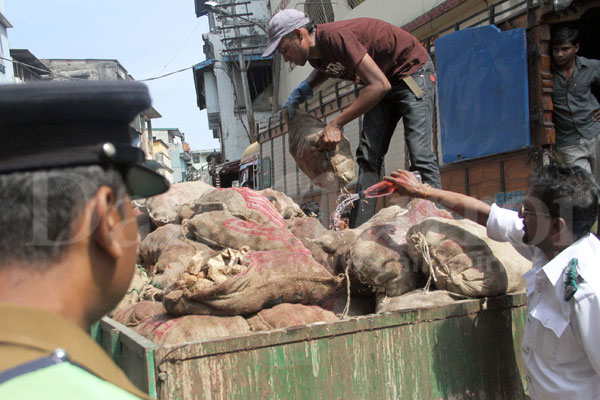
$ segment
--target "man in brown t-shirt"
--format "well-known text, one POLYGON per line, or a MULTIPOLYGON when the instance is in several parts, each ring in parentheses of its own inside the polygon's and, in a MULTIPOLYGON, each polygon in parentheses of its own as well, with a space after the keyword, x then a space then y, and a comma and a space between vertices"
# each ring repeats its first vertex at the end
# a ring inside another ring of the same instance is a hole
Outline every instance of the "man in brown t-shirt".
MULTIPOLYGON (((403 30, 381 20, 360 18, 315 25, 300 10, 286 9, 277 13, 269 22, 269 44, 262 57, 279 50, 286 62, 304 66, 307 61, 315 68, 308 78, 292 91, 284 106, 292 118, 296 105, 312 97, 313 91, 329 77, 353 81, 365 86, 355 101, 328 123, 321 141, 322 149, 333 149, 341 139, 342 126, 364 114, 359 146, 357 150, 357 161, 360 167, 356 191, 364 190, 381 179, 381 167, 397 123, 403 118, 406 143, 409 151, 412 170, 419 171, 424 182, 436 187, 442 187, 436 155, 432 150, 432 133, 435 71, 427 52, 414 36, 403 30)), ((368 220, 375 212, 376 200, 369 200, 353 208, 350 219, 350 227, 356 227, 368 220)))

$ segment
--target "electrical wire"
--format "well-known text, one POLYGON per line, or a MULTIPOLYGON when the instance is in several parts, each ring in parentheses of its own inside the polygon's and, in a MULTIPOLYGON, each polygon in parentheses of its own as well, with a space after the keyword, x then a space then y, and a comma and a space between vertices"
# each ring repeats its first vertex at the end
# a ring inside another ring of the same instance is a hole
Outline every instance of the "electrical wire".
POLYGON ((84 78, 80 78, 68 76, 52 72, 47 69, 40 68, 26 63, 21 62, 17 60, 7 58, 0 56, 1 61, 2 60, 9 61, 9 62, 17 64, 22 65, 30 69, 36 70, 52 76, 61 78, 69 80, 87 80, 84 78))
MULTIPOLYGON (((50 71, 49 73, 47 69, 40 68, 30 64, 24 63, 17 60, 7 58, 0 56, 0 59, 21 65, 22 65, 28 68, 43 72, 55 77, 58 77, 70 80, 79 80, 83 81, 88 79, 85 78, 80 78, 64 75, 50 71)), ((185 68, 155 77, 148 78, 139 80, 135 80, 139 82, 150 81, 160 79, 168 76, 183 72, 190 69, 193 69, 194 66, 190 66, 185 68)))
POLYGON ((192 31, 183 43, 168 62, 165 64, 163 68, 159 73, 162 73, 166 68, 176 57, 183 48, 191 38, 197 29, 201 24, 200 20, 196 25, 192 31))
POLYGON ((183 72, 189 69, 191 69, 195 66, 191 66, 182 69, 165 74, 155 77, 148 78, 139 80, 136 81, 141 82, 156 80, 159 79, 172 75, 183 72))

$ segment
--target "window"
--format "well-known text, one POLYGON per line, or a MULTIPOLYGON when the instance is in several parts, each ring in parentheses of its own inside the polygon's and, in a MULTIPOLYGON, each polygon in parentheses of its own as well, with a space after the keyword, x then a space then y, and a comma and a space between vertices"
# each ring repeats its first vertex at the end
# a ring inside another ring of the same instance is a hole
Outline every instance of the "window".
MULTIPOLYGON (((272 79, 273 75, 272 68, 272 60, 252 60, 248 69, 247 75, 248 83, 248 87, 252 104, 256 108, 271 108, 270 98, 272 97, 272 79)), ((237 59, 236 64, 234 77, 233 81, 237 96, 237 107, 241 110, 245 109, 243 90, 241 75, 237 66, 237 59)))
POLYGON ((365 1, 366 0, 348 0, 348 5, 349 5, 351 9, 353 9, 365 1))
POLYGON ((271 161, 269 157, 267 157, 262 159, 261 168, 261 189, 263 189, 271 187, 271 161))
POLYGON ((334 21, 334 14, 332 4, 326 0, 307 0, 304 7, 304 11, 314 23, 319 24, 330 22, 334 21))
POLYGON ((197 164, 201 162, 200 159, 200 154, 196 153, 193 153, 192 156, 194 165, 195 164, 197 164))

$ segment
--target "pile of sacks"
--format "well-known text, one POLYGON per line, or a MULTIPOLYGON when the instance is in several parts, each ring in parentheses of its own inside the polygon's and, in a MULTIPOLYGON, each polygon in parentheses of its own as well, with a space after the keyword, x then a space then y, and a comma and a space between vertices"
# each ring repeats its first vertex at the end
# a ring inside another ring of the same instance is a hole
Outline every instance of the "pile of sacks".
POLYGON ((332 320, 342 317, 441 305, 474 297, 493 296, 525 290, 522 275, 531 265, 509 245, 487 239, 485 228, 466 220, 456 220, 447 212, 424 200, 412 200, 406 208, 392 206, 382 210, 359 228, 340 231, 328 230, 315 218, 305 216, 297 205, 286 195, 272 190, 255 191, 245 188, 216 189, 200 181, 174 184, 167 193, 136 203, 140 214, 148 218, 149 232, 140 245, 139 264, 128 294, 111 314, 113 318, 159 344, 173 344, 332 320))
POLYGON ((349 249, 347 260, 352 275, 376 293, 376 313, 445 305, 463 299, 494 296, 525 291, 526 281, 521 277, 531 266, 530 261, 521 256, 510 244, 493 241, 488 238, 484 227, 465 219, 457 220, 449 213, 436 207, 433 203, 425 200, 413 199, 405 209, 395 205, 382 210, 356 230, 357 237, 349 249))
POLYGON ((140 215, 147 216, 151 227, 140 245, 138 259, 139 265, 127 295, 111 314, 115 320, 126 325, 159 344, 172 344, 247 333, 253 331, 292 326, 338 319, 332 311, 321 308, 318 304, 330 302, 342 284, 344 278, 334 274, 313 258, 311 252, 287 227, 289 221, 299 218, 308 218, 290 198, 269 188, 259 192, 244 188, 217 189, 202 182, 187 182, 173 185, 167 193, 134 203, 140 215))

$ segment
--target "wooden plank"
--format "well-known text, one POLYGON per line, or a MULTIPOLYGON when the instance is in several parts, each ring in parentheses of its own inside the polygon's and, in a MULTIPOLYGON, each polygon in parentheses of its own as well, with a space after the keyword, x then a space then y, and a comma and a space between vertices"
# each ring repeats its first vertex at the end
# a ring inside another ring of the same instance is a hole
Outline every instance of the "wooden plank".
POLYGON ((465 177, 463 169, 459 169, 447 170, 442 169, 441 172, 442 187, 447 190, 459 193, 465 193, 465 177))
POLYGON ((470 196, 480 199, 485 200, 493 199, 495 193, 501 192, 500 181, 500 177, 499 160, 492 160, 487 163, 481 163, 476 166, 469 168, 469 188, 470 196))
POLYGON ((524 154, 507 159, 504 164, 506 191, 509 192, 520 190, 526 190, 528 186, 527 183, 527 179, 530 174, 536 167, 535 162, 528 163, 528 156, 524 154))

